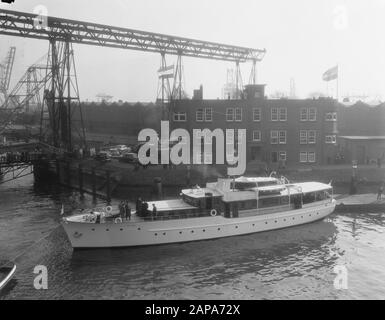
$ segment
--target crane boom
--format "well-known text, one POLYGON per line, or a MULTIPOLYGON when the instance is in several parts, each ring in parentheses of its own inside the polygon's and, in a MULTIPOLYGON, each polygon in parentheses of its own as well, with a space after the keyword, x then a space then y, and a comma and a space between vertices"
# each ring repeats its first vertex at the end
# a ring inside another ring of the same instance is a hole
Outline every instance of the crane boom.
POLYGON ((0 90, 6 97, 8 91, 12 72, 15 56, 16 51, 16 47, 10 47, 10 48, 6 57, 3 63, 2 64, 2 70, 0 80, 0 90))
POLYGON ((0 10, 0 34, 23 37, 49 40, 66 41, 83 44, 152 52, 175 55, 237 62, 254 61, 261 61, 266 53, 266 49, 255 49, 217 43, 173 36, 150 32, 73 20, 64 19, 50 16, 46 17, 47 21, 47 28, 35 27, 37 17, 35 14, 6 10, 0 10))

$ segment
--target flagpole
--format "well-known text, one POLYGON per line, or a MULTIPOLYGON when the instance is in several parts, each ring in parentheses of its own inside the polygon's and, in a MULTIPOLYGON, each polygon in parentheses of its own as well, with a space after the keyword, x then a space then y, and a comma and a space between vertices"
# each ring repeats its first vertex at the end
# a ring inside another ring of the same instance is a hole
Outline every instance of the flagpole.
POLYGON ((337 94, 336 92, 337 96, 337 103, 339 100, 339 65, 337 62, 337 94))

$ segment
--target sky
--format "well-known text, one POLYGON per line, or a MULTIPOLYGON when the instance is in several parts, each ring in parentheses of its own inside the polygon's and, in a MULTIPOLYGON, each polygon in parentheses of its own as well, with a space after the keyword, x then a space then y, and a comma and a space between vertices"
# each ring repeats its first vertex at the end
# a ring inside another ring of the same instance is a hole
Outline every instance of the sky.
MULTIPOLYGON (((16 0, 13 5, 0 4, 0 8, 33 13, 35 6, 42 5, 47 8, 48 15, 191 38, 254 48, 266 48, 266 57, 257 66, 257 82, 266 84, 266 94, 290 91, 290 79, 294 79, 297 97, 304 98, 315 92, 327 92, 327 83, 321 80, 324 71, 339 64, 339 96, 363 94, 385 96, 385 40, 383 34, 385 27, 385 0, 216 0, 16 0)), ((95 100, 98 93, 105 93, 113 96, 115 100, 148 102, 155 100, 158 86, 157 72, 160 62, 160 54, 74 44, 80 95, 82 100, 95 100)), ((235 63, 184 57, 185 89, 189 95, 202 84, 205 98, 212 99, 220 98, 222 88, 226 81, 227 69, 233 68, 235 63)), ((41 40, 34 40, 0 35, 0 61, 4 58, 9 46, 17 46, 15 66, 12 82, 13 86, 28 67, 48 51, 48 42, 41 40)), ((244 63, 241 68, 244 85, 248 81, 252 63, 244 63)), ((329 95, 336 95, 335 83, 328 83, 329 95)), ((167 56, 167 64, 176 64, 176 56, 167 56)))

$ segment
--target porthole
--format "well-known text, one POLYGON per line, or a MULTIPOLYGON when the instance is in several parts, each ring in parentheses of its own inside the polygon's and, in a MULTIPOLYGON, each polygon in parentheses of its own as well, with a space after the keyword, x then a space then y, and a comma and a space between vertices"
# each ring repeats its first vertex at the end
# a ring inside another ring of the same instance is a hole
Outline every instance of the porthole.
POLYGON ((279 221, 275 220, 275 224, 276 223, 279 221))
POLYGON ((109 231, 109 229, 106 229, 106 231, 109 231))
POLYGON ((153 235, 157 236, 159 234, 156 233, 153 235))
POLYGON ((286 221, 286 219, 283 220, 286 221))
POLYGON ((295 220, 295 217, 293 217, 292 220, 295 220))
POLYGON ((191 230, 191 233, 194 233, 194 230, 191 230))
POLYGON ((218 228, 218 232, 219 231, 222 229, 218 228))
POLYGON ((265 222, 266 226, 268 223, 269 222, 265 222))
POLYGON ((201 231, 205 232, 207 230, 204 229, 201 231))
POLYGON ((309 218, 310 217, 313 215, 309 214, 309 218))
POLYGON ((238 227, 239 226, 235 226, 236 230, 238 227))
POLYGON ((166 235, 165 231, 163 234, 164 235, 166 235))
POLYGON ((123 231, 122 227, 121 229, 120 227, 120 231, 123 231))
POLYGON ((303 216, 300 217, 303 218, 303 216))
POLYGON ((92 231, 95 231, 94 227, 93 229, 92 227, 92 231))
POLYGON ((179 234, 182 234, 182 231, 180 231, 179 234))
POLYGON ((317 212, 317 215, 319 215, 319 212, 317 212))
POLYGON ((137 230, 141 230, 140 226, 137 230))
POLYGON ((252 224, 253 228, 255 225, 256 224, 252 224))

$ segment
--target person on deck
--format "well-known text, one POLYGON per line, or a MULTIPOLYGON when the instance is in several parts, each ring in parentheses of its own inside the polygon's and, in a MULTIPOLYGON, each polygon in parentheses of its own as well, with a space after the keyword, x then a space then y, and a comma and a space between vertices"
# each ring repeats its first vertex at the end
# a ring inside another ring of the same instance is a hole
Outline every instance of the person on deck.
POLYGON ((144 201, 142 203, 142 213, 145 215, 147 215, 148 211, 148 203, 144 201))
POLYGON ((120 216, 123 220, 124 214, 124 203, 122 200, 119 204, 119 210, 120 216))
POLYGON ((125 201, 125 219, 127 220, 131 220, 131 207, 129 205, 128 201, 125 201))

